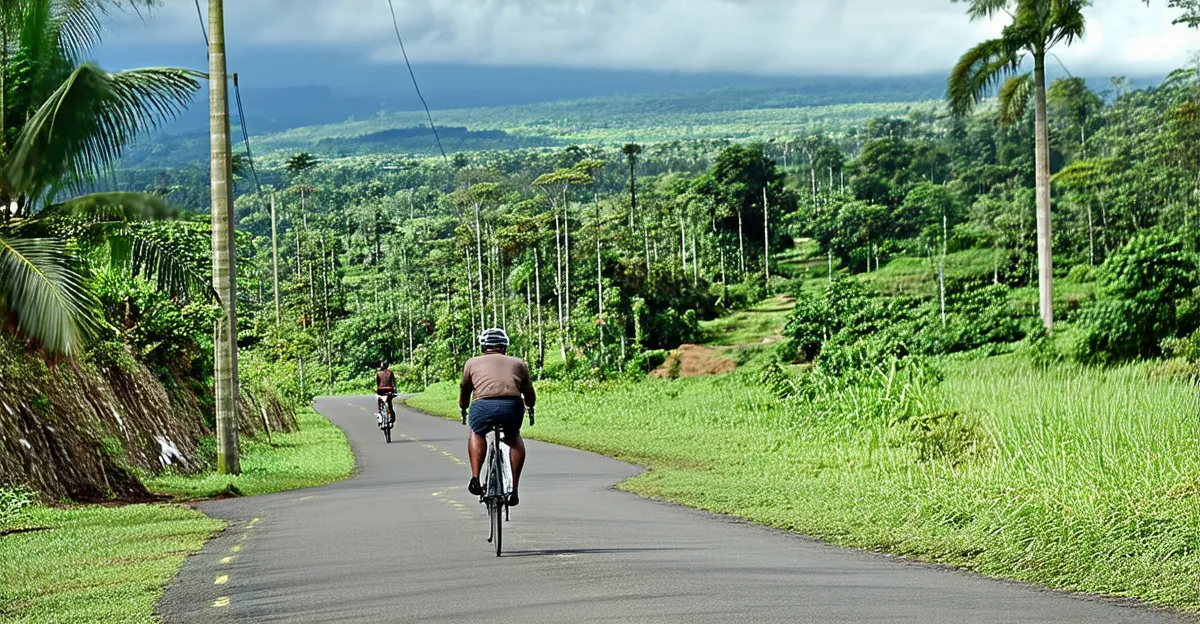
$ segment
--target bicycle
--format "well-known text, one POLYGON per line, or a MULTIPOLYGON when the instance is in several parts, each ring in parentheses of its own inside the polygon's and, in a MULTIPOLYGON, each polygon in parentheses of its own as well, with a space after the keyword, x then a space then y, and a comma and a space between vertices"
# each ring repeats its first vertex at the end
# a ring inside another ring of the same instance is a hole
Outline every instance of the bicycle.
POLYGON ((377 424, 384 435, 386 443, 390 444, 391 440, 391 433, 394 426, 386 405, 385 397, 381 396, 377 396, 377 424))
MULTIPOLYGON (((496 556, 500 557, 502 553, 502 531, 503 523, 509 521, 508 497, 512 489, 512 474, 507 453, 503 451, 508 447, 502 443, 503 426, 492 425, 482 469, 480 475, 483 492, 480 496, 480 502, 486 505, 489 513, 489 536, 487 541, 495 547, 496 556)), ((534 416, 531 409, 529 415, 531 426, 534 422, 534 416)), ((466 425, 466 413, 464 409, 461 422, 466 425)))

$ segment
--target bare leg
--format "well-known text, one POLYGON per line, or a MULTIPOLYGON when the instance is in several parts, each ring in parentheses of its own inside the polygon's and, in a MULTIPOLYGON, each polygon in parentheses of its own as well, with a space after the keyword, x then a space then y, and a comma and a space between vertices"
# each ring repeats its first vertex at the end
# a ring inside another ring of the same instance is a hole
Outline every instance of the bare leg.
POLYGON ((395 413, 393 405, 393 399, 395 398, 395 394, 388 394, 387 400, 387 404, 390 421, 391 423, 395 423, 395 413))
POLYGON ((485 437, 476 433, 472 430, 469 435, 468 446, 468 453, 473 477, 478 479, 486 451, 486 441, 485 437))
POLYGON ((514 437, 508 438, 504 441, 510 448, 510 455, 513 467, 513 490, 517 492, 520 477, 524 464, 526 452, 523 438, 518 434, 514 437))

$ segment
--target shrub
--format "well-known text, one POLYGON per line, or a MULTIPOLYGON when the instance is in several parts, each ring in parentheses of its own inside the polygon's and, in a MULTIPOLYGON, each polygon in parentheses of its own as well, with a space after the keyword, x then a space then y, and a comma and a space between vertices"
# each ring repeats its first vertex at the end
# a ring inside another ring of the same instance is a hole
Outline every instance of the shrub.
POLYGON ((0 534, 19 525, 28 508, 33 504, 33 496, 29 491, 19 487, 3 486, 0 490, 0 534))
POLYGON ((1158 356, 1164 339, 1195 331, 1195 303, 1184 301, 1196 287, 1195 264, 1185 251, 1180 241, 1158 231, 1137 237, 1106 261, 1100 272, 1101 297, 1081 311, 1079 321, 1085 332, 1074 353, 1075 357, 1086 362, 1105 363, 1142 357, 1158 356))

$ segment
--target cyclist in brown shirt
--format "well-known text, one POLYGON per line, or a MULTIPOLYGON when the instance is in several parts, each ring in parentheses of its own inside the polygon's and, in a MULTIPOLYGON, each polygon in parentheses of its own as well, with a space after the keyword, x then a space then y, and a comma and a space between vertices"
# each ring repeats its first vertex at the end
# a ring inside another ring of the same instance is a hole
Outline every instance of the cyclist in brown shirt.
POLYGON ((468 448, 472 474, 467 490, 475 496, 483 493, 479 478, 486 449, 485 435, 496 425, 501 425, 505 444, 509 445, 513 468, 513 487, 508 500, 509 507, 519 505, 518 485, 525 458, 525 447, 520 431, 526 406, 533 425, 536 397, 528 364, 524 360, 506 355, 510 340, 503 329, 490 329, 483 332, 479 339, 484 354, 468 361, 464 368, 460 389, 459 405, 465 422, 470 407, 470 430, 468 448))
MULTIPOLYGON (((390 423, 395 423, 395 412, 392 402, 395 396, 396 384, 395 376, 386 362, 381 364, 381 368, 377 373, 377 397, 386 397, 388 414, 390 423)), ((377 404, 381 403, 381 399, 377 398, 377 404)), ((382 405, 379 405, 380 411, 382 411, 382 405)))

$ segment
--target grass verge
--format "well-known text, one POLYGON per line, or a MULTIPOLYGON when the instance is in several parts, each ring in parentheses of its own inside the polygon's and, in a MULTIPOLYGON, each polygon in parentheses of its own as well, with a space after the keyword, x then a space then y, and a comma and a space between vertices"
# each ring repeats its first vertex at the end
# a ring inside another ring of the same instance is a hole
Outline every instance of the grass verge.
MULTIPOLYGON (((1200 611, 1200 463, 1195 391, 1190 385, 1154 376, 1150 365, 1104 370, 1063 367, 1047 373, 1015 357, 950 363, 946 380, 928 395, 938 417, 912 425, 892 425, 862 415, 877 400, 854 388, 831 400, 782 403, 754 377, 745 375, 593 385, 545 385, 539 389, 539 419, 530 436, 594 451, 646 466, 650 470, 620 485, 624 489, 815 536, 842 545, 878 550, 1059 588, 1132 597, 1189 611, 1200 611)), ((457 419, 453 386, 443 385, 409 401, 414 407, 457 419)))
POLYGON ((179 499, 194 500, 229 494, 252 496, 317 486, 337 481, 349 476, 354 471, 354 458, 343 432, 318 413, 310 409, 302 409, 297 416, 298 432, 288 434, 274 434, 270 443, 263 439, 243 438, 241 450, 242 475, 222 475, 212 472, 197 476, 169 474, 150 479, 145 483, 154 491, 171 495, 179 499))
MULTIPOLYGON (((200 549, 225 524, 179 504, 142 505, 53 508, 40 506, 22 510, 20 517, 9 525, 19 530, 0 537, 0 621, 7 623, 156 623, 153 606, 188 555, 200 549)), ((207 474, 196 476, 167 475, 147 481, 150 489, 175 496, 178 501, 206 498, 230 492, 231 486, 244 495, 257 495, 321 485, 345 478, 353 472, 355 462, 343 433, 318 413, 306 408, 298 414, 298 432, 274 435, 271 441, 243 438, 241 476, 207 474)))

